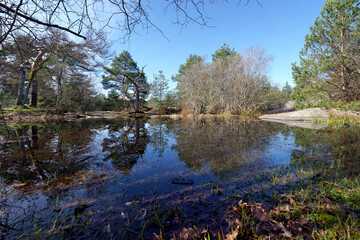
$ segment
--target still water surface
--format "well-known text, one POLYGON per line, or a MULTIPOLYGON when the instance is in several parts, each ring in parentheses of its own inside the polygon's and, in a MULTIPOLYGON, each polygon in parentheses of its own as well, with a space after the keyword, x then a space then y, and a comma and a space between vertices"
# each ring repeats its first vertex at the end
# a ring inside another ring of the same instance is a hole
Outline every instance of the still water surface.
POLYGON ((324 142, 324 136, 328 135, 328 130, 313 130, 287 127, 277 124, 239 118, 198 118, 177 120, 165 119, 148 119, 86 120, 60 123, 34 124, 6 128, 1 129, 0 170, 1 193, 0 204, 1 238, 17 237, 23 235, 30 238, 52 235, 56 238, 110 238, 121 239, 154 238, 154 233, 170 234, 193 225, 218 229, 222 228, 226 229, 226 213, 230 205, 241 199, 249 201, 269 202, 274 194, 288 191, 298 181, 306 181, 306 179, 291 179, 281 184, 271 184, 277 174, 286 174, 310 167, 334 164, 332 151, 334 144, 324 142))

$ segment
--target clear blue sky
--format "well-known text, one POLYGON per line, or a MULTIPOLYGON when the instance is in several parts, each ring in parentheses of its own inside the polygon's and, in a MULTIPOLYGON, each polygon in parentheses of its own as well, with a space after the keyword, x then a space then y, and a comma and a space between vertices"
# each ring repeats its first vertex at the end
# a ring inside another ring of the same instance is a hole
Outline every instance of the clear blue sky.
MULTIPOLYGON (((209 28, 190 23, 185 28, 172 24, 170 20, 175 20, 175 16, 170 10, 164 14, 162 1, 151 1, 152 11, 149 16, 157 26, 162 29, 168 40, 159 33, 151 30, 147 32, 137 29, 138 34, 133 34, 128 43, 115 43, 112 48, 116 55, 126 50, 130 52, 139 67, 147 65, 144 71, 150 83, 153 79, 153 75, 160 70, 164 71, 165 76, 169 79, 177 73, 180 64, 185 63, 187 57, 191 54, 195 54, 208 57, 209 62, 211 58, 211 54, 225 43, 239 52, 248 47, 259 45, 267 50, 268 54, 274 56, 270 76, 272 84, 281 88, 287 80, 294 87, 291 70, 291 63, 299 61, 299 52, 304 44, 305 35, 309 33, 309 28, 319 14, 326 0, 260 0, 262 7, 252 0, 248 5, 244 5, 245 0, 239 5, 234 1, 228 1, 233 3, 221 3, 205 6, 205 15, 211 18, 207 24, 214 26, 209 28)), ((110 36, 111 41, 120 37, 120 33, 113 32, 110 36)))

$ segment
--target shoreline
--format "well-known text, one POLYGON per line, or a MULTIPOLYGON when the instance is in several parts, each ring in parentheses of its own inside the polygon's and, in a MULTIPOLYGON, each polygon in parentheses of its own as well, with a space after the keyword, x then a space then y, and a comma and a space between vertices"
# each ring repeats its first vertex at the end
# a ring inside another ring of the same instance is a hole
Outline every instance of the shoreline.
POLYGON ((80 119, 115 119, 121 117, 141 117, 153 119, 156 118, 164 118, 177 119, 197 117, 233 117, 240 116, 246 118, 250 118, 265 121, 276 122, 286 124, 287 122, 292 123, 311 123, 312 121, 321 119, 324 120, 333 118, 344 119, 360 119, 360 112, 350 111, 343 111, 336 109, 314 108, 310 108, 308 109, 270 114, 263 114, 259 116, 226 115, 222 114, 180 114, 182 113, 171 114, 147 113, 135 115, 130 113, 104 111, 104 112, 99 111, 80 113, 65 113, 59 114, 52 110, 46 111, 22 111, 4 112, 0 117, 0 121, 6 124, 40 122, 67 121, 72 121, 80 119))

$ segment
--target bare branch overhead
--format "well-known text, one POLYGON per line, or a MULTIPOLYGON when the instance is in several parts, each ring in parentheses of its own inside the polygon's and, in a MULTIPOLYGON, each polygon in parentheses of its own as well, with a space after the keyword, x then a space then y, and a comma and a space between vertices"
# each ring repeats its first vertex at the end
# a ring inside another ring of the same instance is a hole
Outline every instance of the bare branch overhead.
MULTIPOLYGON (((36 38, 50 29, 57 29, 85 39, 85 33, 90 31, 95 32, 106 29, 117 29, 121 31, 123 40, 127 40, 138 26, 146 30, 151 29, 158 31, 164 35, 160 28, 153 22, 150 16, 153 9, 150 3, 155 1, 127 0, 27 0, 0 0, 0 44, 4 42, 11 34, 17 32, 31 34, 36 38)), ((215 0, 164 0, 163 5, 164 10, 176 15, 174 23, 184 26, 189 23, 195 23, 206 27, 208 19, 204 14, 204 5, 219 2, 215 0)))

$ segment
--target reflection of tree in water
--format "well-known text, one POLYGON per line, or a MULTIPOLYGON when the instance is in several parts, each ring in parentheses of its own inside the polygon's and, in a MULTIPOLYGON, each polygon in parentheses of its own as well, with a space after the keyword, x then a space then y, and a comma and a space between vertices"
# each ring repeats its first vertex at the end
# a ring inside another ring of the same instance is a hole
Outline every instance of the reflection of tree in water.
POLYGON ((65 123, 46 125, 40 125, 21 126, 14 129, 10 129, 10 138, 0 150, 0 174, 7 182, 11 182, 15 180, 22 181, 37 181, 55 177, 55 176, 72 174, 87 167, 91 154, 89 143, 92 141, 93 133, 87 126, 82 126, 82 123, 65 123))
POLYGON ((105 156, 104 161, 110 160, 114 167, 115 168, 121 171, 126 175, 130 173, 133 166, 137 163, 138 159, 142 157, 146 149, 149 139, 145 125, 145 120, 137 118, 133 119, 121 119, 109 127, 109 132, 108 137, 103 140, 103 151, 106 152, 105 156))
POLYGON ((178 152, 179 159, 185 162, 188 167, 192 169, 200 169, 208 165, 213 173, 217 174, 226 173, 236 173, 240 168, 245 169, 257 168, 262 167, 261 162, 260 153, 265 150, 269 144, 270 136, 276 135, 282 128, 282 126, 272 125, 261 121, 247 120, 239 118, 217 118, 200 118, 188 121, 182 121, 176 137, 177 143, 174 147, 178 152))
POLYGON ((148 129, 149 133, 151 137, 150 139, 150 143, 154 150, 158 155, 159 157, 163 157, 162 156, 165 151, 169 146, 169 142, 170 138, 174 137, 172 133, 175 133, 176 123, 174 120, 166 118, 154 118, 156 119, 151 119, 146 122, 149 124, 148 129))
POLYGON ((359 163, 360 157, 360 132, 356 129, 347 129, 343 128, 330 130, 315 130, 295 128, 292 130, 295 137, 295 144, 301 147, 300 149, 293 150, 291 163, 298 168, 317 168, 321 170, 325 167, 336 166, 337 174, 344 174, 348 176, 358 176, 360 173, 360 167, 359 163), (337 159, 339 164, 329 164, 331 159, 337 159))

